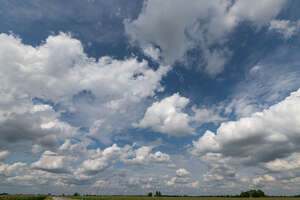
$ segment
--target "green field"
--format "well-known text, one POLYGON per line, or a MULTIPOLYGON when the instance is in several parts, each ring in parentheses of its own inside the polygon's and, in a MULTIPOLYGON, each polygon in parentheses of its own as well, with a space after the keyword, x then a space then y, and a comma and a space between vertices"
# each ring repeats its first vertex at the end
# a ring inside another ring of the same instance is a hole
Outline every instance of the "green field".
MULTIPOLYGON (((67 196, 63 197, 59 197, 65 199, 86 200, 246 200, 250 198, 229 197, 231 198, 223 197, 157 197, 137 196, 67 196)), ((42 195, 0 195, 0 200, 50 200, 53 198, 42 195)), ((284 197, 266 197, 262 198, 256 198, 254 199, 265 200, 281 200, 285 199, 292 200, 300 200, 300 198, 284 197)))
MULTIPOLYGON (((67 198, 86 200, 246 200, 250 198, 243 198, 233 197, 229 198, 225 197, 157 197, 137 196, 80 196, 76 197, 72 196, 67 198)), ((300 200, 300 198, 284 197, 266 197, 262 198, 255 198, 253 199, 264 200, 281 200, 285 199, 294 200, 300 200)))
POLYGON ((45 195, 0 195, 0 200, 49 200, 47 199, 51 200, 45 195))

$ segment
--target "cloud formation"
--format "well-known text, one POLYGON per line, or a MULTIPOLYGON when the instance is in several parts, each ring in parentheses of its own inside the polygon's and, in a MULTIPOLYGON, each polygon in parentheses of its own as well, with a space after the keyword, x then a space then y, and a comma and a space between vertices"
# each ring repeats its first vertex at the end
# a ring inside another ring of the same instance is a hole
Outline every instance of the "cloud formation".
POLYGON ((289 39, 290 38, 299 32, 300 26, 300 22, 298 21, 294 22, 289 20, 273 20, 270 22, 269 29, 270 31, 274 31, 277 32, 282 35, 285 39, 289 39))
POLYGON ((49 151, 45 151, 41 156, 39 160, 31 164, 31 167, 34 167, 32 168, 42 170, 54 173, 66 173, 70 172, 70 167, 69 165, 72 160, 74 161, 74 158, 70 157, 61 156, 53 152, 49 151))
POLYGON ((296 1, 272 0, 220 0, 208 1, 152 0, 123 2, 119 1, 75 1, 71 4, 59 2, 27 2, 21 5, 16 0, 4 1, 0 13, 5 22, 0 26, 0 52, 0 190, 9 192, 32 193, 71 193, 75 192, 94 194, 146 194, 150 191, 160 190, 165 194, 182 194, 200 195, 233 194, 251 188, 261 188, 268 194, 278 194, 284 191, 290 194, 298 191, 300 184, 299 120, 300 106, 298 38, 299 27, 296 1), (70 5, 68 11, 64 12, 65 5, 70 5))
POLYGON ((187 105, 189 103, 189 99, 182 97, 177 93, 176 93, 171 96, 164 99, 159 102, 153 103, 147 110, 143 119, 137 125, 137 127, 144 128, 151 127, 155 131, 175 136, 182 136, 188 134, 193 134, 194 130, 189 124, 190 119, 188 114, 184 113, 183 110, 187 105))
POLYGON ((211 109, 205 108, 198 108, 194 104, 191 109, 188 109, 188 104, 191 102, 188 98, 180 96, 178 92, 172 95, 173 96, 166 97, 160 101, 154 102, 151 106, 147 108, 146 112, 143 118, 139 123, 134 125, 139 128, 151 128, 155 131, 160 133, 167 134, 170 136, 176 136, 178 137, 187 135, 191 135, 195 134, 195 128, 200 126, 206 123, 214 123, 216 124, 226 119, 221 117, 217 112, 211 109))
POLYGON ((167 0, 162 3, 156 0, 150 0, 144 3, 144 7, 137 19, 131 21, 129 20, 125 21, 125 27, 126 33, 130 36, 132 40, 138 43, 142 49, 147 49, 152 45, 156 45, 160 48, 162 58, 167 63, 173 63, 177 61, 183 60, 187 51, 195 47, 200 47, 203 54, 203 61, 205 64, 204 68, 205 72, 211 75, 215 75, 223 71, 224 66, 230 56, 230 51, 225 48, 213 48, 216 46, 222 46, 226 41, 226 36, 240 23, 244 21, 248 21, 259 27, 266 24, 279 13, 285 2, 284 0, 280 0, 272 1, 268 0, 249 2, 240 0, 234 1, 227 0, 207 1, 191 1, 187 4, 180 1, 167 0))
MULTIPOLYGON (((1 44, 0 53, 0 63, 2 67, 0 74, 1 80, 0 92, 4 95, 0 103, 5 118, 1 115, 2 128, 9 129, 4 132, 14 132, 7 135, 7 140, 15 141, 23 137, 12 137, 23 133, 17 131, 17 127, 27 126, 31 126, 31 123, 27 123, 23 120, 38 122, 42 120, 37 118, 47 110, 33 111, 25 111, 24 103, 28 107, 33 107, 32 99, 37 98, 57 104, 61 105, 65 112, 75 113, 73 121, 80 121, 79 126, 94 127, 94 129, 89 133, 95 137, 99 137, 104 142, 109 142, 112 132, 119 132, 122 128, 126 128, 131 121, 135 121, 138 116, 138 108, 143 109, 143 101, 146 97, 153 96, 156 91, 162 91, 163 87, 160 84, 160 80, 169 71, 169 67, 165 66, 159 67, 156 71, 148 67, 146 60, 140 62, 133 58, 126 60, 115 60, 109 57, 103 57, 98 59, 90 58, 83 52, 82 44, 78 40, 74 39, 69 35, 62 33, 56 36, 49 36, 44 43, 39 46, 35 47, 23 44, 21 40, 13 35, 0 34, 0 39, 1 44), (116 121, 123 121, 117 127, 112 125, 116 121), (99 128, 104 133, 99 136, 99 128), (17 109, 19 105, 23 105, 21 109, 17 109), (121 118, 128 121, 118 120, 121 118), (141 102, 140 108, 137 104, 141 102), (23 114, 28 112, 31 114, 23 114)), ((63 122, 56 121, 38 126, 22 128, 32 133, 25 133, 23 138, 31 138, 32 134, 40 129, 44 131, 63 126, 63 122), (55 127, 53 123, 57 123, 55 127)), ((60 113, 52 113, 58 118, 60 113)))
POLYGON ((249 117, 242 118, 236 121, 223 122, 215 133, 208 131, 197 141, 193 141, 194 149, 192 150, 192 154, 201 156, 210 152, 213 153, 220 153, 224 156, 238 159, 241 164, 257 164, 261 162, 269 162, 274 160, 277 158, 283 158, 298 150, 297 149, 299 139, 298 134, 300 130, 299 123, 300 119, 298 115, 300 107, 300 90, 297 90, 288 97, 282 101, 261 112, 254 113, 249 117), (239 152, 235 150, 239 148, 239 152))

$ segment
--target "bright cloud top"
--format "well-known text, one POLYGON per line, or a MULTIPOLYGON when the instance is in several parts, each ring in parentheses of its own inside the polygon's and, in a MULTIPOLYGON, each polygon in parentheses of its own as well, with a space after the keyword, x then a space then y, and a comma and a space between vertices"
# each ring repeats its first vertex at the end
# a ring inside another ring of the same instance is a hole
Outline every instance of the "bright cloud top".
POLYGON ((156 131, 159 132, 172 135, 179 136, 187 134, 193 134, 194 130, 189 124, 190 119, 188 114, 184 113, 183 110, 189 102, 188 98, 182 97, 177 93, 171 96, 164 99, 159 102, 155 102, 152 106, 148 108, 143 119, 139 123, 137 126, 142 128, 151 127, 156 131))

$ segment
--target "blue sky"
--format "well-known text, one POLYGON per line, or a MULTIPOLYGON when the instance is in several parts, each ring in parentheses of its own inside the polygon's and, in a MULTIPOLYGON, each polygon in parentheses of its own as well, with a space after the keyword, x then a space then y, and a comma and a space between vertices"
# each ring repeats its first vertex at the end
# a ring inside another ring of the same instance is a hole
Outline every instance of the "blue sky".
POLYGON ((160 190, 164 194, 214 195, 223 194, 235 194, 248 189, 262 189, 268 194, 278 195, 297 194, 299 186, 300 160, 299 138, 300 133, 299 46, 300 18, 298 10, 299 2, 294 0, 260 0, 254 1, 234 0, 194 1, 167 0, 162 2, 157 0, 140 1, 43 1, 34 0, 25 2, 13 1, 3 1, 0 10, 0 97, 0 191, 12 193, 71 193, 75 192, 97 194, 145 194, 150 191, 160 190))

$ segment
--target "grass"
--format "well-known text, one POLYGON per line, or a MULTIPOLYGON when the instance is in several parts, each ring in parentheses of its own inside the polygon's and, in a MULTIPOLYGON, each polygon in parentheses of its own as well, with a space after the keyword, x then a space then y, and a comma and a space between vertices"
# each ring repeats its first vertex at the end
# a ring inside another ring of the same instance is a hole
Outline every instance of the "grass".
MULTIPOLYGON (((246 200, 249 198, 227 197, 158 197, 138 196, 68 196, 64 197, 60 197, 63 198, 67 199, 84 200, 246 200)), ((49 196, 41 195, 0 195, 0 200, 51 200, 53 199, 49 196)), ((284 197, 267 197, 263 198, 256 198, 254 199, 261 200, 282 200, 286 199, 291 200, 300 200, 300 198, 284 197)))
POLYGON ((44 195, 25 195, 21 194, 23 195, 0 195, 0 200, 52 200, 52 198, 50 197, 48 197, 44 195))
MULTIPOLYGON (((138 196, 69 196, 68 198, 74 199, 87 200, 246 200, 250 198, 244 198, 232 197, 226 198, 228 197, 156 197, 138 196)), ((285 199, 292 200, 300 200, 300 198, 284 197, 267 197, 263 198, 255 198, 253 199, 264 200, 281 200, 285 199)))

